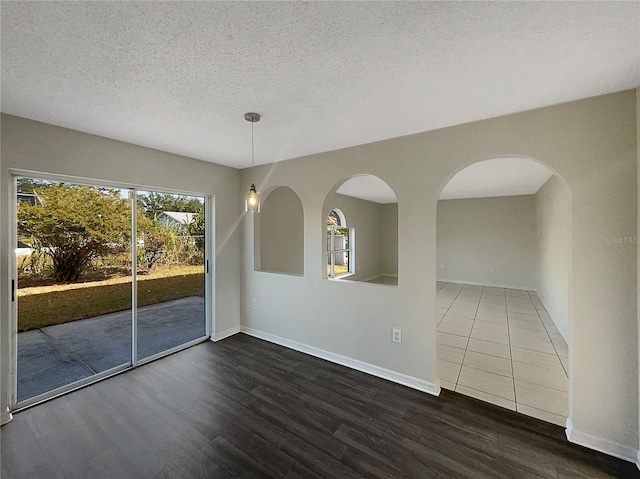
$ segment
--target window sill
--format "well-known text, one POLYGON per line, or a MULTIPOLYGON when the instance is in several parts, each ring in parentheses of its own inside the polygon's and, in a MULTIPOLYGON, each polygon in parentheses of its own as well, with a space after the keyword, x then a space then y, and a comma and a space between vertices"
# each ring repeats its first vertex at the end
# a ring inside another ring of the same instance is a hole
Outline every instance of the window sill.
POLYGON ((282 275, 300 277, 304 277, 304 273, 292 273, 279 271, 261 270, 254 270, 254 272, 261 273, 275 274, 282 275))
POLYGON ((343 280, 355 275, 357 273, 347 273, 336 277, 327 277, 328 280, 337 281, 343 280))

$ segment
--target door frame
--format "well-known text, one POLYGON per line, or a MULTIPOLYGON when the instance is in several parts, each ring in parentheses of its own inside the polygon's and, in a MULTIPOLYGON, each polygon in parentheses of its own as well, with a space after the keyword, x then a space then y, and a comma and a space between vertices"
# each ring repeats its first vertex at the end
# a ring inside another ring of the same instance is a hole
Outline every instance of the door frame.
POLYGON ((124 183, 10 168, 9 173, 10 182, 9 189, 12 200, 10 216, 9 266, 11 275, 9 281, 11 289, 9 335, 10 333, 10 360, 8 385, 10 389, 9 414, 14 413, 113 376, 195 345, 210 339, 215 328, 215 273, 216 269, 214 252, 215 244, 215 229, 214 218, 215 196, 209 193, 195 192, 145 185, 124 183), (17 244, 17 177, 63 182, 94 187, 114 188, 128 190, 131 200, 131 256, 132 260, 131 281, 132 286, 131 307, 131 335, 132 345, 129 363, 120 365, 22 401, 17 402, 18 314, 17 291, 18 287, 16 254, 17 244), (205 239, 204 270, 205 335, 190 341, 140 360, 136 358, 137 328, 137 263, 132 259, 137 258, 137 191, 148 191, 189 196, 196 196, 204 198, 205 214, 205 239))

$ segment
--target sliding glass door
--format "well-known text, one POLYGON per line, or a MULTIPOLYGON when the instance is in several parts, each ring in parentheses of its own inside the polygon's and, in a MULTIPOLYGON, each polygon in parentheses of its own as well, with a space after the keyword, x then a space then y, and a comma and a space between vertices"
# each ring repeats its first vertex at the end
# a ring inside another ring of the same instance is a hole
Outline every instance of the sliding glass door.
POLYGON ((16 234, 14 294, 16 338, 14 408, 24 407, 202 340, 207 336, 206 280, 208 275, 207 244, 207 201, 205 197, 137 190, 130 188, 104 187, 50 179, 16 177, 16 234))
POLYGON ((205 197, 190 196, 147 191, 137 191, 137 201, 139 213, 137 217, 137 331, 136 356, 138 360, 145 359, 206 336, 205 305, 206 241, 205 230, 205 197))
POLYGON ((114 369, 131 365, 131 310, 132 306, 131 239, 132 210, 128 190, 123 190, 30 178, 17 177, 17 247, 15 251, 17 271, 17 402, 25 401, 114 369))

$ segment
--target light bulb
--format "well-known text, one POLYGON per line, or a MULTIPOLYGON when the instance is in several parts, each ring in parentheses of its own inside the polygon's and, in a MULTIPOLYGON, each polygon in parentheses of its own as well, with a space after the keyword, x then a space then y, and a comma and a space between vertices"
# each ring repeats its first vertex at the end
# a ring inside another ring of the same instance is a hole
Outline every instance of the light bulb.
POLYGON ((246 197, 245 204, 245 212, 260 212, 260 199, 254 184, 252 184, 248 193, 246 197))

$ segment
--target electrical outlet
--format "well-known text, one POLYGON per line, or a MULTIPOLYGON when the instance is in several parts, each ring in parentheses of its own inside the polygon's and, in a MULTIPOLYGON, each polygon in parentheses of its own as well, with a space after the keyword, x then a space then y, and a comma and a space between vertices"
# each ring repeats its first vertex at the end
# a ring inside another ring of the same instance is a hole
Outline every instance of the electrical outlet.
POLYGON ((250 254, 248 254, 247 258, 249 263, 252 261, 252 255, 250 254))
POLYGON ((402 341, 402 334, 400 329, 392 329, 392 342, 397 343, 401 343, 402 341))
POLYGON ((490 267, 490 273, 495 273, 495 269, 494 267, 490 267))
POLYGON ((440 268, 441 270, 444 269, 444 264, 440 264, 440 268))
POLYGON ((252 309, 255 309, 253 310, 257 309, 257 302, 254 298, 252 301, 252 309))

